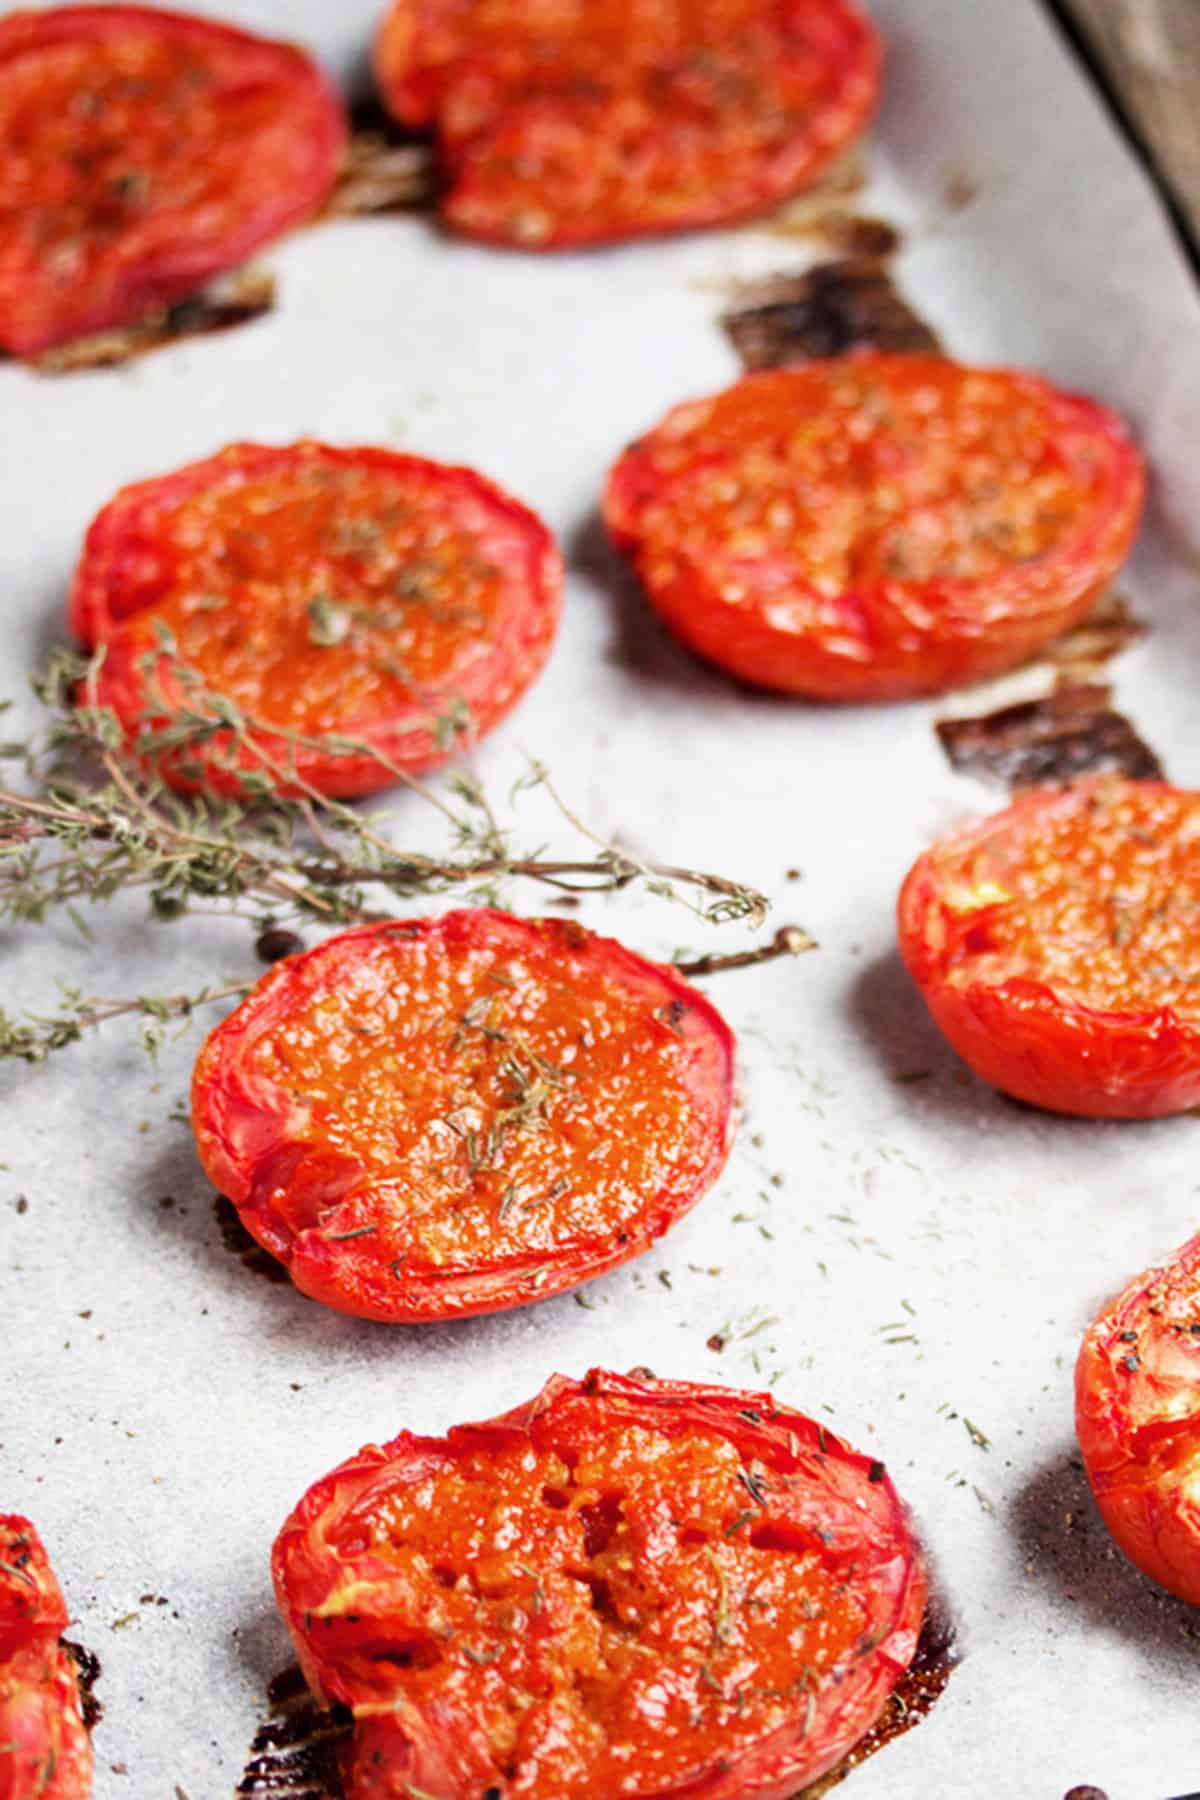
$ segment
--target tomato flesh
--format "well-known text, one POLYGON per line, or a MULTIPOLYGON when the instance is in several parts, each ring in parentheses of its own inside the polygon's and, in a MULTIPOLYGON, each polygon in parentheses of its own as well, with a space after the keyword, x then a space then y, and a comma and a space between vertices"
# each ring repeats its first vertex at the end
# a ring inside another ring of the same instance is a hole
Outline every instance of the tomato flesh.
POLYGON ((1200 1105, 1200 796, 1167 785, 1100 776, 1063 790, 1036 790, 990 820, 945 839, 918 860, 906 881, 898 904, 901 951, 939 1026, 975 1071, 1005 1091, 1048 1109, 1091 1116, 1146 1117, 1200 1105))
POLYGON ((534 249, 562 247, 702 226, 763 212, 808 185, 865 126, 877 99, 879 54, 874 32, 849 0, 533 0, 396 0, 380 30, 375 59, 380 88, 393 113, 411 126, 436 126, 447 180, 442 209, 449 224, 469 234, 534 249))
POLYGON ((107 653, 90 698, 113 707, 132 736, 143 719, 190 701, 172 665, 181 664, 253 722, 259 757, 217 743, 190 769, 182 756, 167 760, 164 771, 179 783, 237 788, 238 771, 266 767, 280 787, 310 784, 335 795, 367 792, 396 780, 395 770, 365 754, 340 755, 309 740, 339 734, 364 741, 401 768, 426 768, 478 737, 513 706, 546 659, 558 618, 562 566, 550 535, 534 515, 472 472, 379 450, 340 450, 309 442, 278 450, 237 444, 212 459, 121 491, 92 525, 75 581, 70 616, 77 636, 107 653))
POLYGON ((195 290, 316 209, 335 180, 345 137, 340 104, 311 59, 296 49, 201 20, 138 6, 75 6, 12 14, 0 21, 0 345, 23 357, 106 326, 128 322, 195 290))
POLYGON ((723 1163, 732 1131, 732 1036, 709 1002, 674 975, 575 925, 476 910, 348 932, 276 967, 206 1043, 193 1085, 193 1118, 201 1160, 258 1240, 284 1261, 300 1289, 340 1309, 382 1319, 419 1319, 495 1310, 567 1288, 645 1249, 710 1185, 723 1163))
POLYGON ((678 407, 623 455, 610 476, 604 511, 615 542, 631 557, 651 600, 673 631, 702 656, 754 684, 825 700, 889 700, 961 685, 1013 666, 1085 614, 1128 550, 1140 513, 1144 485, 1140 461, 1116 417, 1029 374, 966 368, 936 355, 864 353, 750 375, 719 395, 678 407))
POLYGON ((1138 1277, 1100 1313, 1082 1344, 1076 1372, 1077 1433, 1088 1478, 1105 1523, 1125 1555, 1152 1580, 1193 1605, 1200 1605, 1200 1237, 1194 1237, 1164 1265, 1138 1277))
POLYGON ((369 1447, 313 1488, 282 1530, 273 1553, 277 1593, 313 1690, 355 1713, 348 1800, 429 1792, 439 1800, 476 1800, 484 1792, 533 1800, 588 1800, 600 1794, 782 1800, 835 1764, 870 1726, 914 1651, 926 1593, 920 1556, 887 1475, 811 1421, 764 1396, 595 1373, 580 1382, 557 1376, 531 1405, 490 1424, 456 1428, 443 1440, 403 1435, 381 1450, 369 1447))
POLYGON ((17 1515, 0 1515, 0 1800, 86 1800, 91 1792, 92 1757, 89 1738, 83 1721, 74 1663, 59 1639, 68 1621, 66 1606, 39 1537, 29 1521, 17 1515))

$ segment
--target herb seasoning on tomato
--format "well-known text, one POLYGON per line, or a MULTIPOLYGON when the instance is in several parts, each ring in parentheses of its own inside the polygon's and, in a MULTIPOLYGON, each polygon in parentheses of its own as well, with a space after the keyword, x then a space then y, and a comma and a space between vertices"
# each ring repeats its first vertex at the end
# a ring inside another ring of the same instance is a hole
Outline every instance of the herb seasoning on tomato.
POLYGON ((300 1290, 341 1310, 381 1320, 416 1321, 500 1310, 567 1289, 648 1249, 710 1186, 724 1162, 733 1129, 733 1039, 719 1013, 677 975, 567 921, 527 920, 480 908, 348 931, 276 966, 204 1044, 193 1082, 193 1120, 201 1161, 257 1240, 284 1262, 300 1290))
POLYGON ((84 5, 13 13, 0 20, 0 164, 4 190, 0 216, 0 346, 23 357, 103 328, 136 321, 154 309, 187 296, 316 210, 336 179, 346 135, 340 103, 310 58, 297 49, 202 19, 139 6, 84 5))
POLYGON ((761 1394, 594 1372, 581 1382, 557 1375, 533 1402, 489 1423, 456 1427, 443 1440, 403 1433, 386 1446, 366 1448, 309 1490, 278 1536, 273 1559, 277 1595, 313 1691, 352 1710, 356 1725, 345 1773, 349 1800, 517 1800, 651 1799, 786 1800, 834 1766, 874 1723, 914 1652, 927 1594, 923 1563, 902 1506, 884 1470, 811 1420, 761 1394))
POLYGON ((1099 1117, 1150 1117, 1200 1106, 1200 796, 1162 783, 1099 776, 1062 790, 1034 790, 997 815, 944 839, 919 858, 898 899, 901 952, 937 1024, 974 1072, 1011 1095, 1053 1111, 1099 1117))
POLYGON ((442 208, 449 225, 474 236, 533 249, 548 249, 705 226, 762 213, 812 183, 863 130, 877 102, 879 53, 873 29, 849 0, 465 0, 393 0, 377 40, 374 66, 386 105, 405 125, 436 130, 445 178, 442 208))
POLYGON ((82 697, 113 709, 133 740, 151 720, 232 704, 244 726, 240 737, 222 732, 163 757, 163 772, 177 784, 236 791, 247 775, 269 777, 276 788, 352 796, 386 786, 403 770, 430 766, 489 729, 517 702, 548 656, 559 613, 562 562, 548 530, 529 510, 474 472, 380 449, 337 449, 306 441, 283 449, 241 444, 169 475, 122 489, 91 524, 73 586, 69 622, 88 648, 104 646, 104 662, 82 697))
POLYGON ((0 1515, 0 1800, 86 1800, 91 1792, 92 1754, 82 1710, 75 1663, 60 1637, 69 1620, 63 1597, 37 1533, 27 1519, 13 1515, 0 1515))
POLYGON ((1059 392, 1036 375, 970 369, 935 355, 864 353, 750 375, 716 397, 682 405, 622 455, 610 478, 604 510, 616 544, 630 556, 653 604, 687 646, 745 681, 819 700, 893 700, 962 685, 1014 666, 1084 615, 1123 560, 1137 527, 1143 496, 1142 464, 1117 418, 1089 400, 1059 392))
POLYGON ((1076 1424, 1083 1461, 1099 1509, 1119 1548, 1150 1578, 1192 1605, 1200 1605, 1200 1239, 1197 1235, 1163 1265, 1139 1276, 1102 1310, 1083 1340, 1076 1372, 1076 1424))

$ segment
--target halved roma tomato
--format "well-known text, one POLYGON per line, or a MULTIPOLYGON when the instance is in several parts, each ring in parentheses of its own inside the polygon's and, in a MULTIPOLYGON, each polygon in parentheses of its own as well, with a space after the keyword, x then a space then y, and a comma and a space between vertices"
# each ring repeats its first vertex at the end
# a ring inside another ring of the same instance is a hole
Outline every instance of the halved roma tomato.
POLYGON ((374 67, 385 102, 403 123, 436 129, 446 179, 442 212, 452 226, 471 235, 533 249, 550 249, 705 226, 762 213, 810 184, 864 128, 878 99, 879 53, 876 35, 851 0, 394 0, 377 38, 374 67))
POLYGON ((403 1433, 382 1448, 369 1445, 308 1491, 277 1537, 273 1559, 277 1597, 313 1692, 354 1712, 355 1731, 347 1765, 347 1800, 511 1800, 651 1800, 787 1800, 838 1762, 872 1725, 914 1653, 927 1595, 923 1560, 886 1469, 768 1395, 593 1371, 582 1381, 556 1375, 532 1402, 488 1423, 456 1427, 443 1440, 403 1433))
POLYGON ((148 722, 196 705, 200 692, 234 703, 250 726, 250 746, 223 733, 163 759, 162 772, 177 785, 237 792, 246 773, 269 774, 277 789, 352 796, 388 786, 399 769, 427 768, 481 736, 513 706, 546 661, 559 615, 563 567, 553 539, 536 515, 475 472, 377 448, 336 448, 304 441, 282 449, 237 443, 214 457, 121 490, 91 524, 70 597, 70 627, 89 649, 104 645, 104 665, 81 699, 113 708, 131 738, 148 722), (338 736, 363 742, 373 752, 341 753, 324 739, 338 736))
POLYGON ((316 210, 336 179, 346 133, 340 102, 312 60, 300 50, 196 17, 131 5, 81 5, 9 14, 0 24, 0 346, 22 357, 108 326, 135 321, 154 308, 183 298, 316 210))
POLYGON ((967 368, 937 355, 863 353, 750 375, 717 396, 679 406, 621 457, 610 476, 604 514, 616 544, 630 556, 652 602, 673 631, 692 649, 745 681, 815 699, 848 701, 897 699, 965 684, 1013 666, 1084 615, 1128 552, 1140 517, 1144 484, 1140 459, 1117 418, 1090 400, 1060 392, 1033 374, 967 368))
POLYGON ((67 1608, 41 1542, 29 1520, 16 1515, 0 1515, 0 1800, 86 1800, 91 1791, 92 1752, 83 1718, 74 1661, 59 1640, 68 1622, 67 1608))
POLYGON ((1200 1106, 1200 795, 1157 782, 1099 776, 1064 789, 1030 791, 1004 811, 940 841, 918 859, 903 885, 898 908, 900 950, 937 1024, 974 1072, 1009 1094, 1050 1110, 1093 1117, 1145 1118, 1200 1106))
POLYGON ((1076 1369, 1076 1425, 1083 1460, 1098 1507, 1118 1546, 1138 1568, 1174 1595, 1200 1606, 1200 1236, 1195 1236, 1162 1266, 1140 1275, 1100 1312, 1083 1341, 1076 1369))
POLYGON ((415 1321, 502 1310, 573 1286, 646 1250, 700 1197, 721 1170, 732 1137, 734 1106, 732 1033, 706 999, 674 974, 569 921, 528 920, 481 908, 351 930, 277 965, 205 1043, 193 1077, 193 1121, 201 1162, 257 1240, 284 1263, 300 1290, 341 1310, 380 1320, 415 1321))

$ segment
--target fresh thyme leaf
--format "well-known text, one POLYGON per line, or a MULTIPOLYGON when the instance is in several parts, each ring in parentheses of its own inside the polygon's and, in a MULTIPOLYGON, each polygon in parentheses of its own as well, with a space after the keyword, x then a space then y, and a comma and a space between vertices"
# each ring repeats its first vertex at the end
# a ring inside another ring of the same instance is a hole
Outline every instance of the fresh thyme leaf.
MULTIPOLYGON (((31 683, 47 714, 37 732, 3 746, 5 757, 25 762, 25 786, 0 786, 0 925, 35 929, 61 908, 86 939, 94 909, 130 892, 144 896, 151 919, 164 924, 201 910, 248 921, 255 938, 306 922, 334 928, 391 916, 399 902, 456 893, 468 899, 503 904, 503 884, 519 878, 573 893, 610 893, 637 883, 682 902, 711 923, 730 918, 760 924, 767 906, 761 894, 724 876, 647 862, 599 839, 559 796, 544 766, 534 762, 516 789, 541 788, 585 850, 571 857, 517 849, 477 779, 461 771, 436 788, 393 764, 368 741, 334 733, 312 737, 252 718, 179 659, 174 634, 160 627, 146 663, 148 711, 129 742, 113 710, 95 703, 103 646, 90 660, 60 649, 31 683), (451 836, 447 849, 424 851, 394 844, 367 812, 311 789, 297 774, 296 752, 313 749, 326 756, 370 757, 424 801, 451 836), (234 776, 240 792, 227 800, 177 792, 155 771, 165 756, 180 773, 203 783, 206 758, 234 776)), ((148 1051, 160 1049, 167 1023, 188 1020, 199 1006, 242 996, 250 981, 214 983, 196 992, 107 999, 80 990, 65 994, 55 1012, 17 1017, 0 1011, 0 1057, 38 1062, 109 1019, 136 1017, 148 1051)), ((491 1139, 482 1135, 470 1151, 479 1167, 490 1166, 507 1131, 538 1128, 568 1077, 545 1059, 529 1055, 513 1041, 501 1069, 508 1090, 491 1139)), ((351 626, 348 610, 319 594, 308 605, 308 630, 314 644, 335 644, 351 626)), ((455 702, 442 721, 451 745, 474 728, 468 707, 455 702)))

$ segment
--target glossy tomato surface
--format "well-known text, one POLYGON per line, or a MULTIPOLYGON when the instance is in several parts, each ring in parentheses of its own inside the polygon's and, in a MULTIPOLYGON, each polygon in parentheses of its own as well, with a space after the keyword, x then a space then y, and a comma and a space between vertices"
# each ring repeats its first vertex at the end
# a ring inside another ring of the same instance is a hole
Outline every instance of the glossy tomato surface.
POLYGON ((872 1725, 915 1650, 927 1593, 922 1558, 886 1470, 771 1396, 593 1371, 582 1382, 556 1375, 531 1403, 489 1423, 456 1427, 443 1440, 403 1433, 383 1448, 369 1445, 308 1491, 274 1545, 275 1589, 310 1684, 321 1699, 350 1707, 357 1727, 348 1761, 347 1800, 398 1800, 418 1792, 442 1800, 587 1800, 620 1795, 639 1800, 787 1800, 838 1762, 872 1725))
POLYGON ((733 1038, 708 1001, 673 973, 567 921, 523 919, 480 908, 348 931, 276 966, 204 1044, 193 1081, 193 1121, 201 1162, 259 1242, 286 1264, 300 1290, 339 1309, 379 1320, 417 1321, 501 1310, 571 1287, 642 1252, 703 1194, 723 1165, 733 1130, 733 1038))
POLYGON ((108 326, 128 323, 185 296, 316 210, 335 181, 346 135, 340 103, 312 60, 300 50, 199 18, 137 6, 86 5, 10 13, 0 23, 0 346, 21 357, 108 326))
POLYGON ((666 623, 691 649, 747 682, 824 701, 880 701, 945 690, 1013 667, 1086 613, 1131 547, 1145 487, 1141 463, 1119 420, 1092 401, 1060 392, 1034 374, 966 368, 938 355, 863 353, 750 375, 712 398, 681 405, 623 454, 610 476, 605 505, 606 522, 666 623))
POLYGON ((1082 1457, 1097 1504, 1117 1544, 1136 1566, 1171 1593, 1200 1606, 1200 1236, 1196 1236, 1162 1266, 1141 1275, 1102 1310, 1083 1341, 1076 1370, 1076 1422, 1082 1457))
POLYGON ((75 1664, 59 1639, 68 1622, 67 1608, 39 1537, 27 1518, 0 1514, 0 1800, 86 1800, 91 1792, 92 1753, 82 1716, 75 1664))
POLYGON ((531 249, 551 249, 704 226, 761 213, 810 184, 864 128, 878 99, 879 49, 873 30, 850 0, 394 0, 378 36, 374 65, 386 104, 406 125, 436 128, 446 180, 442 211, 449 224, 471 235, 531 249))
POLYGON ((1100 776, 1064 789, 1032 791, 999 814, 941 840, 919 858, 904 883, 897 912, 902 955, 940 1029, 975 1072, 1005 1092, 1049 1110, 1094 1117, 1137 1118, 1183 1111, 1200 1103, 1200 795, 1162 783, 1100 776))
POLYGON ((388 786, 401 770, 430 767, 486 732, 514 705, 546 661, 559 617, 562 563, 548 530, 530 511, 475 472, 385 450, 302 443, 280 448, 239 443, 204 461, 121 490, 91 524, 72 590, 69 624, 88 649, 104 645, 105 662, 82 698, 113 708, 129 735, 208 694, 233 703, 251 727, 252 749, 223 735, 163 760, 163 772, 177 784, 237 792, 246 775, 267 775, 277 789, 349 796, 388 786), (367 746, 355 754, 322 740, 345 737, 367 746))

